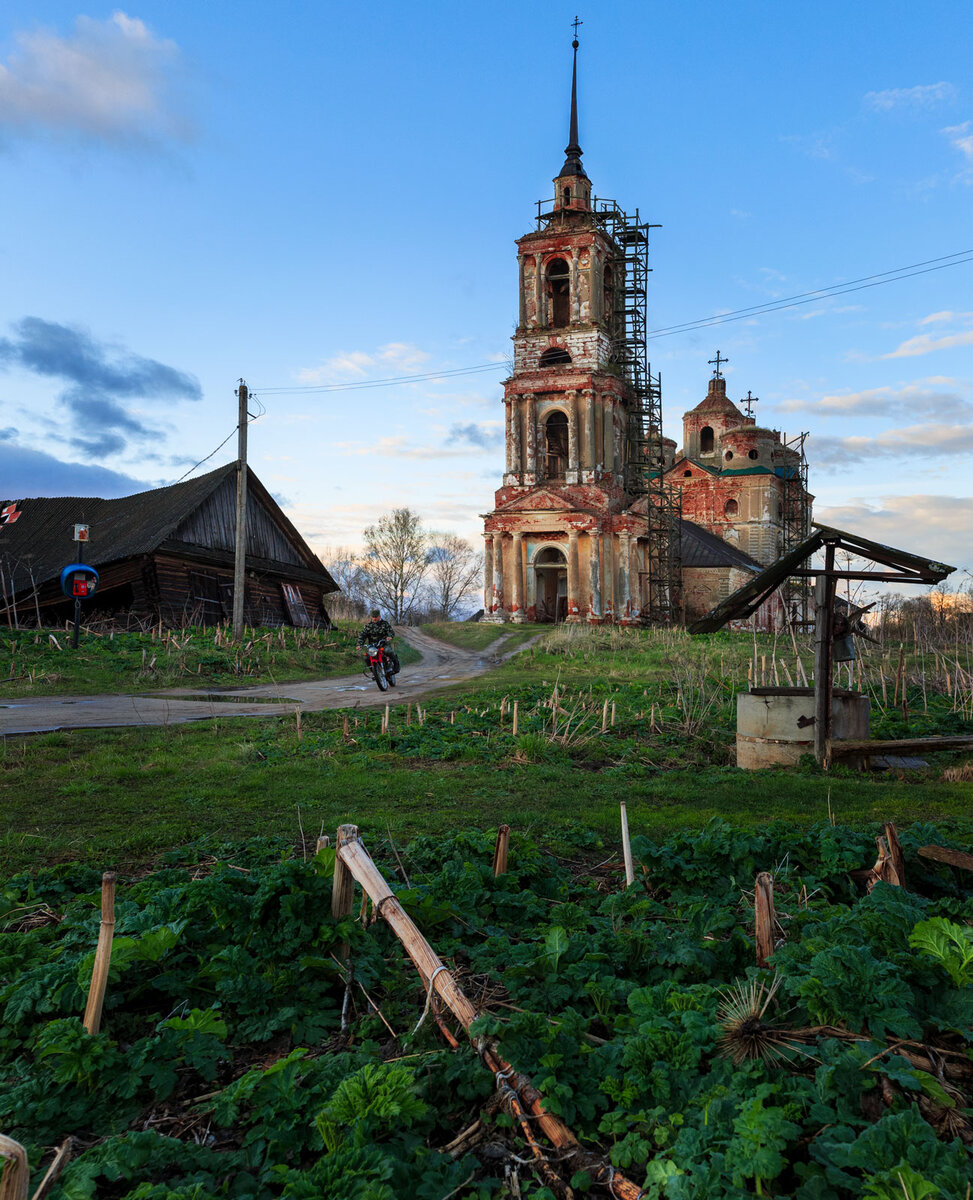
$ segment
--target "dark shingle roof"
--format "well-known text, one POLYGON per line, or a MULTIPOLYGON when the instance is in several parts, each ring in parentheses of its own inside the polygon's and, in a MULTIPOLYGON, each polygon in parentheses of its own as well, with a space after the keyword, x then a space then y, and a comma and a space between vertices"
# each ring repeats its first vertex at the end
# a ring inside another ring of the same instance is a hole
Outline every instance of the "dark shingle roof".
MULTIPOLYGON (((115 499, 85 497, 28 498, 17 502, 21 515, 16 521, 0 527, 0 555, 7 564, 8 577, 13 566, 18 590, 27 583, 28 564, 38 585, 57 576, 68 563, 83 561, 96 567, 156 551, 203 502, 237 471, 235 461, 197 478, 115 499), (80 546, 72 540, 75 523, 89 523, 92 527, 92 543, 80 546)), ((330 577, 253 473, 248 468, 248 486, 281 521, 306 560, 306 566, 330 581, 330 577)))
POLYGON ((687 567, 735 567, 757 572, 763 569, 759 563, 737 547, 705 529, 687 520, 681 520, 682 548, 682 566, 687 567))

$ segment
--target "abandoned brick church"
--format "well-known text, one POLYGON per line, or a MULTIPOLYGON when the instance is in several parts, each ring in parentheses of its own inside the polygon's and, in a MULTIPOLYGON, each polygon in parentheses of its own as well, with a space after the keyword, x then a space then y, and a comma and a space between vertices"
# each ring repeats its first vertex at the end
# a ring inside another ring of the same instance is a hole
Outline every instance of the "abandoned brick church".
POLYGON ((519 306, 512 375, 504 384, 506 465, 493 511, 485 515, 484 619, 490 621, 554 621, 633 624, 682 623, 704 613, 806 535, 811 515, 802 437, 792 440, 756 424, 749 399, 746 414, 727 396, 719 352, 705 398, 683 418, 683 449, 661 434, 661 385, 645 358, 648 225, 595 196, 581 161, 577 114, 577 46, 575 40, 569 142, 552 201, 538 205, 537 228, 518 240, 519 306))

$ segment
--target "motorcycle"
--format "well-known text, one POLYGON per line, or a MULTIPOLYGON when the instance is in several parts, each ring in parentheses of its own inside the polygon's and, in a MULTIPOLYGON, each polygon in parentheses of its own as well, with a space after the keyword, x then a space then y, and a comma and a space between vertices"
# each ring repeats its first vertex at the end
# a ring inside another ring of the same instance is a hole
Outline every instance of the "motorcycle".
POLYGON ((366 644, 365 648, 366 674, 371 674, 380 691, 384 691, 396 685, 395 672, 387 651, 387 642, 384 640, 379 642, 366 644))

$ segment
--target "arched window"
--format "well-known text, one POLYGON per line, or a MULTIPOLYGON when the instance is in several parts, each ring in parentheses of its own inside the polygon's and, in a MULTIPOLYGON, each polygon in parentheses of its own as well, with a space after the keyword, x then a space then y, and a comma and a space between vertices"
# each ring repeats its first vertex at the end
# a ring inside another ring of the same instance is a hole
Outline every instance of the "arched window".
POLYGON ((546 478, 551 479, 563 478, 567 467, 568 449, 568 420, 563 412, 555 411, 547 419, 545 426, 546 448, 546 478))
POLYGON ((563 190, 563 202, 565 206, 570 204, 571 198, 571 190, 569 186, 565 186, 563 190))
POLYGON ((547 288, 551 306, 551 324, 556 327, 567 326, 570 320, 570 297, 569 266, 565 260, 559 258, 551 261, 547 267, 547 288))
POLYGON ((731 461, 734 457, 733 451, 727 450, 725 453, 724 457, 726 461, 731 461))
POLYGON ((700 429, 700 454, 708 454, 713 452, 715 442, 714 431, 712 427, 707 426, 700 429))
POLYGON ((540 566, 562 566, 566 565, 566 561, 563 551, 555 547, 546 547, 538 553, 534 561, 535 565, 540 566))
POLYGON ((724 515, 728 517, 735 516, 739 510, 739 506, 737 500, 731 498, 726 501, 724 508, 724 515))
POLYGON ((569 352, 562 347, 551 347, 542 353, 539 360, 539 366, 542 368, 559 365, 565 365, 570 364, 572 360, 569 352))
POLYGON ((748 458, 751 460, 757 460, 759 457, 759 451, 756 449, 752 449, 748 451, 748 458))
POLYGON ((692 471, 688 469, 684 471, 683 476, 685 478, 692 478, 692 471))

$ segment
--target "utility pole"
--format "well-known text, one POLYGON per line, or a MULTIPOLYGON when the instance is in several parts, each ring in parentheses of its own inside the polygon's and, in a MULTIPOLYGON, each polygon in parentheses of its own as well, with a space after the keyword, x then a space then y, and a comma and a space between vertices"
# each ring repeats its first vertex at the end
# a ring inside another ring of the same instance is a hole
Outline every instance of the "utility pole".
POLYGON ((247 495, 247 459, 248 389, 246 383, 240 378, 237 391, 238 403, 238 451, 235 555, 233 598, 233 635, 236 640, 242 637, 244 625, 245 571, 247 534, 246 517, 247 495))

